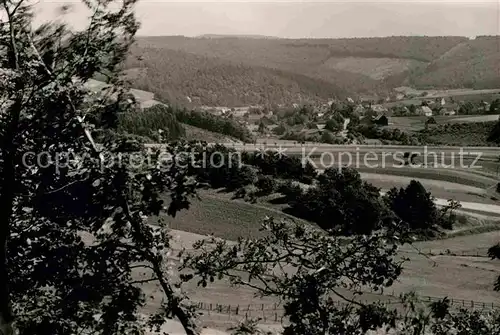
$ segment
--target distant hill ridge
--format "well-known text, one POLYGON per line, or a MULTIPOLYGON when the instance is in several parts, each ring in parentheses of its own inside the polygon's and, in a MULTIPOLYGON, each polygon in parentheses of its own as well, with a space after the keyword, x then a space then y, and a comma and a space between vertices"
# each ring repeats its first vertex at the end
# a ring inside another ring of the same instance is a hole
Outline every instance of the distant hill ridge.
POLYGON ((220 38, 229 38, 258 39, 282 39, 279 37, 274 36, 256 35, 234 35, 214 34, 203 34, 205 35, 201 35, 194 37, 197 38, 215 38, 213 39, 220 38))

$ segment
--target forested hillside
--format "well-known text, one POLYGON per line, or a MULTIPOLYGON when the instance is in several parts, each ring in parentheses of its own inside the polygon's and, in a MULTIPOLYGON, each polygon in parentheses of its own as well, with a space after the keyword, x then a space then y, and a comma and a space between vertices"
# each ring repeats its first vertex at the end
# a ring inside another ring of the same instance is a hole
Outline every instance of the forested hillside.
POLYGON ((345 96, 348 91, 332 83, 291 72, 226 62, 219 59, 199 56, 183 52, 164 49, 150 48, 134 49, 126 64, 126 68, 133 69, 128 72, 134 87, 155 93, 155 97, 160 100, 174 102, 186 102, 186 97, 198 98, 203 105, 214 105, 233 106, 271 102, 280 103, 306 101, 310 98, 326 100, 334 96, 345 96))
POLYGON ((418 73, 411 77, 410 83, 419 88, 437 87, 442 88, 456 88, 469 87, 477 89, 496 88, 500 87, 500 37, 490 36, 484 36, 473 40, 469 40, 454 47, 430 64, 423 73, 418 73))
POLYGON ((209 37, 191 38, 179 36, 167 37, 139 37, 125 65, 134 85, 139 88, 155 92, 160 99, 185 102, 186 96, 195 97, 200 104, 230 106, 268 103, 300 103, 310 99, 325 100, 333 97, 352 96, 369 92, 384 97, 392 88, 403 85, 421 88, 497 88, 500 84, 499 58, 499 39, 495 37, 480 37, 473 41, 463 37, 401 37, 334 39, 282 39, 239 37, 209 37))
POLYGON ((269 61, 274 61, 280 65, 288 63, 305 63, 313 65, 319 61, 324 61, 326 56, 351 56, 377 58, 383 57, 396 58, 404 58, 430 62, 438 57, 459 43, 465 42, 469 39, 462 37, 411 37, 363 38, 328 39, 261 39, 241 38, 231 37, 214 39, 210 38, 200 38, 174 37, 164 36, 166 37, 144 37, 138 38, 137 45, 141 47, 152 47, 178 50, 222 58, 229 60, 239 61, 249 59, 269 61))

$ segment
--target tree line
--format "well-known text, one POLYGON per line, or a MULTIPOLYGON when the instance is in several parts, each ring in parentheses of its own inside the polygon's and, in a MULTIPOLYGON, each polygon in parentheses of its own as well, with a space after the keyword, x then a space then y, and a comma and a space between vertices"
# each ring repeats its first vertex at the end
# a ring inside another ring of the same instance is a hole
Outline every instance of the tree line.
POLYGON ((173 140, 177 140, 185 137, 185 130, 181 124, 187 124, 202 129, 222 134, 246 142, 253 142, 253 138, 248 129, 243 125, 232 119, 226 118, 206 112, 184 109, 158 104, 143 110, 132 109, 128 111, 117 113, 118 131, 126 133, 146 137, 150 140, 157 141, 157 132, 160 130, 164 139, 173 140))

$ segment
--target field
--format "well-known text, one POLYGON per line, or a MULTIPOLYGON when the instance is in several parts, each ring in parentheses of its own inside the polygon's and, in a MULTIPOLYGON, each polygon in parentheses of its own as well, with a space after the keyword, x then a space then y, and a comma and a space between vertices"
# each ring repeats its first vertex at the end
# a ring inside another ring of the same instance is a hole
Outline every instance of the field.
MULTIPOLYGON (((425 128, 425 121, 429 118, 425 116, 399 116, 397 117, 389 117, 389 124, 388 128, 393 129, 400 129, 401 131, 414 132, 419 131, 425 128)), ((437 124, 455 123, 467 123, 490 122, 496 121, 499 119, 500 115, 463 115, 445 116, 439 115, 433 117, 436 121, 437 124)))
MULTIPOLYGON (((406 258, 403 273, 399 280, 382 294, 368 292, 357 298, 362 301, 384 301, 388 303, 395 303, 395 296, 403 292, 414 291, 426 299, 433 299, 448 297, 453 301, 453 306, 482 308, 498 302, 500 294, 492 290, 493 283, 500 268, 500 264, 485 257, 459 256, 463 254, 473 254, 483 256, 486 248, 500 239, 500 233, 495 232, 432 242, 423 242, 401 248, 400 256, 406 258)), ((194 302, 198 302, 203 309, 202 321, 205 326, 226 330, 228 326, 241 319, 247 314, 251 317, 265 318, 267 324, 278 323, 283 311, 279 301, 271 298, 257 298, 253 289, 231 286, 226 280, 216 281, 205 288, 198 287, 193 281, 184 288, 194 302), (236 315, 238 308, 240 313, 236 315)), ((174 237, 173 250, 190 249, 193 242, 205 238, 204 236, 178 231, 171 231, 174 237)), ((162 297, 159 288, 151 285, 144 285, 144 289, 149 299, 146 312, 150 312, 158 308, 162 297)), ((144 277, 136 273, 136 277, 144 277)), ((348 296, 348 292, 340 291, 348 296)))
MULTIPOLYGON (((287 218, 296 219, 284 213, 279 210, 268 207, 251 204, 240 200, 232 200, 230 194, 219 193, 212 191, 202 191, 200 199, 193 201, 190 209, 177 214, 176 218, 167 218, 169 226, 173 229, 182 230, 204 235, 213 235, 231 240, 235 240, 240 237, 247 236, 260 236, 260 222, 267 216, 272 216, 276 218, 287 218)), ((154 223, 157 219, 152 217, 150 222, 154 223)))
MULTIPOLYGON (((400 256, 406 260, 403 273, 399 280, 382 294, 367 292, 358 298, 364 301, 384 301, 397 307, 396 295, 413 290, 426 299, 435 299, 447 296, 453 300, 453 306, 457 307, 474 305, 479 308, 497 303, 500 297, 500 293, 493 292, 492 286, 500 267, 500 262, 490 260, 486 257, 486 250, 500 239, 500 219, 482 214, 462 227, 458 227, 453 233, 459 234, 469 228, 482 228, 493 231, 488 233, 455 237, 439 241, 419 242, 401 249, 400 256)), ((282 206, 263 201, 253 204, 238 200, 232 200, 230 194, 209 190, 200 191, 200 200, 195 200, 189 210, 179 213, 175 219, 167 219, 174 235, 173 250, 190 249, 193 242, 203 238, 209 234, 232 241, 240 237, 260 237, 259 224, 265 216, 289 217, 281 211, 282 206)), ((283 310, 279 302, 272 298, 256 298, 254 289, 233 287, 226 280, 216 281, 205 288, 198 287, 194 281, 183 288, 202 310, 201 320, 204 326, 225 330, 246 315, 250 317, 261 317, 266 325, 279 323, 283 310)), ((453 181, 436 180, 442 171, 427 172, 419 170, 423 177, 427 173, 434 173, 434 180, 418 178, 435 196, 444 198, 453 197, 463 201, 471 201, 485 203, 499 203, 486 198, 481 198, 486 189, 481 188, 491 181, 488 177, 472 176, 462 171, 452 171, 458 176, 463 175, 464 179, 457 178, 453 181), (472 179, 477 183, 474 187, 472 179)), ((382 188, 407 185, 409 177, 379 174, 362 172, 362 178, 382 188)), ((161 293, 158 286, 144 285, 144 289, 148 298, 147 308, 142 312, 149 313, 157 309, 161 300, 161 293)), ((174 256, 172 265, 176 265, 178 260, 174 256)), ((136 273, 137 277, 141 278, 146 274, 136 273)), ((349 292, 342 291, 345 295, 350 296, 349 292)))
POLYGON ((450 122, 456 123, 463 122, 491 122, 500 120, 500 115, 483 115, 481 116, 459 117, 451 119, 450 122))

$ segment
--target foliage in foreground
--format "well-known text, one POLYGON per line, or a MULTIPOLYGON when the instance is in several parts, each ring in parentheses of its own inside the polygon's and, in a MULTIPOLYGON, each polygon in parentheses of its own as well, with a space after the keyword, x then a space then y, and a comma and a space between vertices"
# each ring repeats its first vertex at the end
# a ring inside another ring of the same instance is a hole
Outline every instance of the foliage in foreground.
MULTIPOLYGON (((378 292, 384 287, 390 287, 401 273, 401 263, 393 260, 397 250, 397 246, 404 237, 399 233, 397 224, 388 225, 370 235, 360 235, 353 237, 348 244, 343 239, 305 225, 285 221, 277 222, 271 218, 265 221, 264 226, 267 236, 257 240, 242 240, 235 244, 219 240, 209 240, 201 241, 194 246, 196 254, 187 256, 182 267, 192 270, 192 274, 184 278, 191 281, 192 276, 199 276, 198 284, 205 287, 216 278, 229 278, 233 284, 256 288, 262 296, 277 296, 284 302, 285 314, 290 320, 290 325, 285 326, 284 334, 353 334, 365 312, 362 308, 340 309, 334 302, 334 297, 351 301, 354 306, 362 307, 353 300, 344 296, 343 290, 359 291, 364 287, 369 287, 378 292), (234 270, 243 271, 249 275, 239 276, 234 270), (342 320, 352 319, 353 324, 349 325, 342 320)), ((360 329, 366 330, 382 325, 384 319, 365 322, 360 329)))
MULTIPOLYGON (((401 273, 403 264, 395 259, 398 247, 408 241, 404 226, 394 222, 371 234, 345 239, 299 223, 275 220, 269 217, 263 224, 264 237, 257 239, 243 239, 234 243, 216 239, 208 239, 196 242, 194 254, 185 256, 182 268, 191 271, 182 278, 186 281, 197 280, 199 285, 205 287, 217 280, 228 278, 232 284, 254 289, 259 296, 276 297, 283 303, 286 322, 282 323, 282 335, 302 334, 319 334, 362 335, 374 330, 379 334, 424 335, 465 335, 474 334, 481 335, 500 334, 500 314, 496 311, 486 311, 452 310, 449 299, 426 304, 421 302, 414 293, 401 295, 399 309, 379 302, 365 303, 357 296, 370 289, 380 291, 391 286, 401 273), (349 289, 355 294, 346 294, 349 289)), ((257 321, 252 320, 233 328, 233 334, 265 334, 259 329, 257 321)))
MULTIPOLYGON (((93 97, 83 88, 86 81, 98 72, 105 72, 118 84, 115 70, 127 51, 137 27, 132 10, 133 1, 126 1, 118 12, 111 10, 108 2, 85 2, 94 13, 88 28, 84 32, 70 33, 62 26, 48 25, 32 32, 27 8, 16 3, 3 2, 9 22, 1 27, 1 82, 2 112, 0 126, 1 150, 0 159, 0 331, 10 335, 15 330, 22 335, 125 334, 144 334, 146 324, 159 327, 168 318, 178 318, 188 335, 199 335, 195 312, 166 267, 170 243, 167 227, 161 222, 154 227, 147 224, 147 217, 162 214, 172 215, 189 206, 189 199, 198 185, 189 167, 200 164, 200 156, 188 157, 179 154, 193 150, 202 156, 202 151, 185 143, 176 143, 164 146, 172 159, 165 161, 165 155, 155 150, 146 153, 143 146, 125 136, 102 136, 97 144, 92 136, 99 131, 117 133, 117 114, 130 110, 119 84, 115 89, 118 102, 102 96, 93 97), (133 275, 135 270, 144 268, 151 271, 153 277, 139 280, 158 282, 164 296, 162 308, 146 322, 138 316, 139 309, 144 306, 144 295, 133 275), (165 204, 161 197, 170 194, 170 200, 165 204), (138 164, 137 156, 145 160, 138 164)), ((266 295, 276 295, 283 298, 291 324, 286 326, 286 334, 352 334, 394 323, 394 313, 377 306, 364 306, 343 295, 338 289, 359 290, 367 285, 375 290, 391 285, 401 272, 401 264, 395 260, 397 245, 406 240, 405 226, 394 220, 377 221, 379 215, 372 210, 367 218, 370 234, 353 236, 348 240, 311 227, 270 220, 266 222, 268 234, 264 239, 241 241, 236 245, 218 241, 215 249, 203 243, 197 244, 200 254, 186 258, 186 264, 198 275, 202 286, 219 276, 232 278, 234 283, 254 287, 253 278, 263 285, 256 288, 266 295), (333 305, 333 296, 349 301, 353 306, 341 309, 333 305), (234 274, 235 268, 251 272, 249 281, 234 274)), ((251 171, 241 177, 242 170, 202 170, 219 181, 228 172, 243 183, 255 178, 251 171)), ((340 183, 342 179, 326 174, 341 190, 336 199, 344 200, 357 192, 340 183)), ((347 226, 356 213, 347 213, 343 221, 347 226)), ((371 201, 373 190, 365 186, 366 195, 371 201)), ((260 185, 269 191, 269 179, 260 185)))
MULTIPOLYGON (((32 30, 30 9, 20 1, 2 3, 7 19, 0 27, 0 87, 0 145, 0 333, 72 335, 80 333, 103 334, 143 334, 147 323, 160 326, 167 318, 175 317, 180 320, 188 334, 199 334, 193 310, 177 290, 166 268, 166 251, 169 247, 169 239, 165 226, 152 227, 146 223, 147 216, 162 213, 173 215, 188 206, 188 197, 194 193, 197 183, 187 176, 187 170, 163 158, 158 151, 145 152, 143 146, 123 136, 117 136, 117 114, 131 109, 117 75, 117 66, 123 59, 138 27, 133 14, 134 1, 126 1, 118 5, 101 1, 85 2, 93 14, 88 27, 80 32, 71 32, 63 25, 49 24, 32 30), (144 305, 144 295, 133 275, 136 268, 148 268, 154 275, 146 280, 157 282, 163 290, 165 304, 150 320, 142 320, 137 311, 144 305), (110 94, 93 96, 85 87, 86 81, 98 72, 106 72, 114 86, 110 94), (171 200, 164 204, 159 195, 170 195, 171 200), (97 144, 93 137, 96 133, 105 134, 97 144), (138 153, 143 160, 137 163, 138 153)), ((165 148, 174 157, 186 148, 182 145, 172 145, 165 148)))

